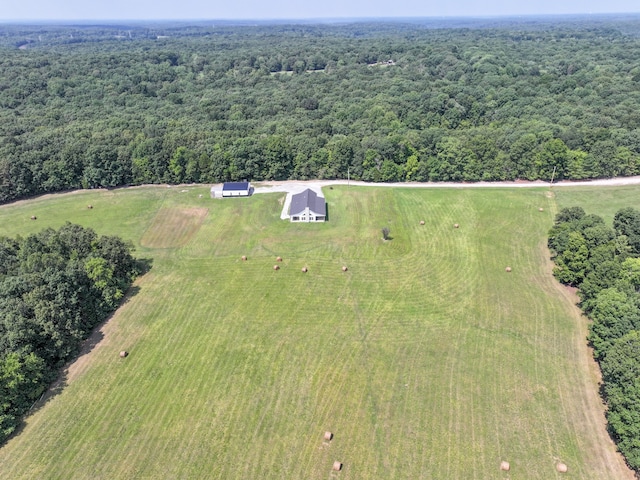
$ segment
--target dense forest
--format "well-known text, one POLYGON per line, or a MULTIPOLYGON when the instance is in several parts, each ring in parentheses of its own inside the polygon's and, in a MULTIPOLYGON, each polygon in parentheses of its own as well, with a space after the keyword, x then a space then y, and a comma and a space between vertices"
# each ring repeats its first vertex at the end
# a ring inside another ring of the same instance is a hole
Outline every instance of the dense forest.
POLYGON ((554 271, 556 278, 564 284, 578 287, 582 309, 591 320, 589 338, 595 358, 599 362, 602 373, 602 394, 607 405, 607 419, 610 432, 628 463, 636 472, 640 472, 640 210, 629 207, 618 211, 614 218, 613 227, 607 226, 601 217, 585 213, 580 206, 561 210, 557 216, 554 225, 549 234, 549 246, 556 264, 554 271))
POLYGON ((90 229, 67 223, 58 230, 48 229, 25 238, 12 239, 0 236, 0 445, 14 432, 21 418, 45 390, 47 386, 58 374, 59 370, 78 350, 81 341, 118 306, 134 278, 140 271, 141 264, 131 256, 132 247, 114 236, 99 236, 90 229))
POLYGON ((640 174, 640 17, 631 16, 430 23, 394 23, 231 25, 226 24, 172 25, 168 24, 28 26, 0 25, 0 201, 67 189, 150 183, 214 182, 234 180, 333 178, 350 177, 370 181, 462 181, 531 179, 578 179, 640 174))

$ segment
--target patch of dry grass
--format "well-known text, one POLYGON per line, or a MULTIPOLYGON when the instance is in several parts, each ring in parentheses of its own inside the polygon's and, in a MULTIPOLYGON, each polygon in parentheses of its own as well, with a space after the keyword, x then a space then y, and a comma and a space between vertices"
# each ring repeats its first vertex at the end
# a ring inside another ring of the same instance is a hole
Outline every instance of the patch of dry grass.
POLYGON ((188 242, 199 229, 208 213, 208 208, 163 208, 158 211, 150 225, 141 238, 141 245, 148 248, 175 248, 183 246, 188 242))

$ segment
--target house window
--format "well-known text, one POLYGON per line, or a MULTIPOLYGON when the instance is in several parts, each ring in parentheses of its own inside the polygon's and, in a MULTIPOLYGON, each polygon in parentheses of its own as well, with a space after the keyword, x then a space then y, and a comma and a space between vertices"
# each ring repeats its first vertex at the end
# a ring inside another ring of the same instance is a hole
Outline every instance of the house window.
POLYGON ((297 216, 295 216, 291 218, 293 219, 291 220, 295 221, 299 221, 299 217, 297 216))

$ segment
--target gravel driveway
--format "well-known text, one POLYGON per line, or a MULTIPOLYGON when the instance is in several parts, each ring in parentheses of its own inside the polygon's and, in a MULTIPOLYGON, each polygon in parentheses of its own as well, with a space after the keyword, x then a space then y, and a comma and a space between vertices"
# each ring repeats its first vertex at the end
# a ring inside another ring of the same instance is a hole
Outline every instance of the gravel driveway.
MULTIPOLYGON (((322 188, 327 186, 336 185, 370 186, 385 187, 428 188, 529 188, 550 186, 550 182, 538 181, 486 182, 409 182, 387 183, 377 183, 358 181, 336 180, 321 180, 299 181, 290 180, 286 181, 268 181, 256 182, 253 194, 282 192, 287 193, 281 214, 281 219, 289 219, 288 213, 292 195, 303 191, 308 188, 323 196, 322 188)), ((579 181, 561 181, 553 183, 553 187, 592 186, 609 186, 640 185, 640 175, 632 177, 620 177, 609 179, 603 179, 579 181)))

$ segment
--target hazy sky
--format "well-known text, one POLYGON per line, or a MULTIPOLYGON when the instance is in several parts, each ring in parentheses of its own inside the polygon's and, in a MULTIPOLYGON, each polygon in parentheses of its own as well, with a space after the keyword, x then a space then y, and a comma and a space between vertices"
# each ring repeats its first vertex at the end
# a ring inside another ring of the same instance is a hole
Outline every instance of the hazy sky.
POLYGON ((532 0, 528 1, 508 0, 318 0, 312 1, 294 0, 80 0, 1 0, 0 20, 10 20, 143 19, 289 19, 355 17, 420 17, 443 16, 485 16, 508 15, 586 13, 601 13, 640 12, 640 0, 532 0))

